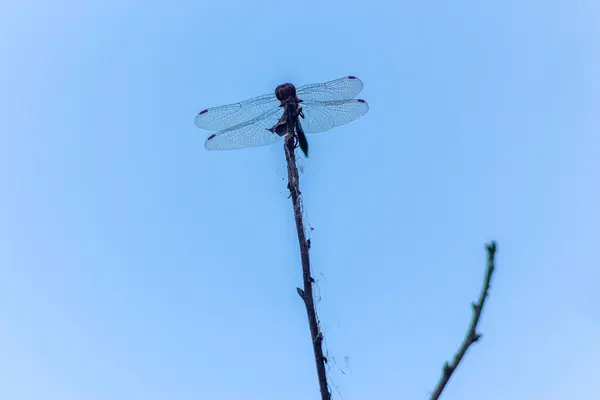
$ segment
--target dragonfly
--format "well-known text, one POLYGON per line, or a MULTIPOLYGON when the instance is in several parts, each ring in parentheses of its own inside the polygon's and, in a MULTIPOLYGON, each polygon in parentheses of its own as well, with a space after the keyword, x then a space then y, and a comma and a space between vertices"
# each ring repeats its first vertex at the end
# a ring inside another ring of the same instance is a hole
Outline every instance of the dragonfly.
POLYGON ((296 88, 292 83, 285 83, 276 87, 275 93, 259 96, 240 102, 205 109, 199 112, 195 119, 196 126, 202 129, 217 132, 210 133, 205 142, 205 149, 210 150, 231 150, 275 144, 287 135, 293 135, 294 145, 299 148, 308 156, 308 142, 304 133, 320 133, 351 122, 368 112, 369 106, 365 100, 354 98, 360 93, 364 86, 363 82, 355 76, 346 76, 329 82, 303 85, 296 88))

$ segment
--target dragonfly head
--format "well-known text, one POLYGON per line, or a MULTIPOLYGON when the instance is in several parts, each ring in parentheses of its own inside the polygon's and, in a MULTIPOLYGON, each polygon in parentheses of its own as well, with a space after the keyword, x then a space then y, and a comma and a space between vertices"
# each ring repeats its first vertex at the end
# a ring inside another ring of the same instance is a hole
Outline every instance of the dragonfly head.
POLYGON ((281 101, 282 103, 291 98, 295 99, 296 97, 296 89, 294 85, 290 83, 286 83, 279 85, 275 90, 275 94, 277 99, 281 101))

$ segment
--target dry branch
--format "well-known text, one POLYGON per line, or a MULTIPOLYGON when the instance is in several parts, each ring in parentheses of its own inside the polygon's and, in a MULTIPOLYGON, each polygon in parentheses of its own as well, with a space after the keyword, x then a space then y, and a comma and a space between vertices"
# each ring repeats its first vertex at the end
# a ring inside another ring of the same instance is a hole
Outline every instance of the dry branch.
POLYGON ((299 184, 298 170, 296 165, 295 152, 294 135, 288 134, 285 139, 284 147, 286 156, 288 173, 288 187, 292 200, 295 220, 300 248, 303 276, 303 289, 297 288, 298 293, 302 299, 306 307, 318 378, 321 395, 321 400, 330 400, 331 396, 328 387, 325 365, 326 359, 323 353, 322 345, 323 337, 318 325, 314 303, 312 284, 314 281, 311 275, 309 253, 310 241, 306 239, 303 223, 299 184))
POLYGON ((444 390, 448 382, 471 345, 476 342, 481 338, 481 334, 477 332, 477 328, 483 308, 486 299, 489 291, 491 278, 495 267, 494 263, 496 250, 496 243, 493 241, 485 246, 488 254, 488 262, 486 272, 482 289, 477 303, 472 303, 473 315, 471 322, 464 340, 458 351, 454 356, 451 363, 445 362, 442 375, 430 399, 437 400, 444 390))

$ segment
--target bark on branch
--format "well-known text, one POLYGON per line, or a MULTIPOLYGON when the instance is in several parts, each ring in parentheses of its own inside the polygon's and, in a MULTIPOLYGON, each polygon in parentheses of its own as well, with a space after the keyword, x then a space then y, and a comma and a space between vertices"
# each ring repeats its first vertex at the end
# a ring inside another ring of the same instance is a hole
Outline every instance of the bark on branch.
POLYGON ((481 292, 479 297, 477 303, 472 303, 473 315, 471 322, 464 340, 458 351, 454 356, 451 363, 445 362, 442 375, 430 399, 433 400, 438 400, 444 390, 452 375, 462 360, 470 346, 481 338, 481 334, 477 332, 477 326, 479 322, 485 301, 488 295, 490 287, 490 283, 495 266, 496 243, 493 241, 485 246, 488 254, 488 260, 486 272, 481 292))
POLYGON ((294 135, 288 134, 285 139, 284 147, 287 161, 288 179, 288 187, 292 200, 301 256, 303 281, 303 289, 297 288, 298 293, 302 299, 306 307, 318 378, 321 395, 321 400, 330 400, 331 396, 328 387, 325 365, 327 360, 323 354, 322 343, 323 337, 318 324, 314 303, 312 284, 314 281, 311 276, 309 253, 310 242, 306 238, 303 224, 298 171, 296 164, 295 154, 294 135))

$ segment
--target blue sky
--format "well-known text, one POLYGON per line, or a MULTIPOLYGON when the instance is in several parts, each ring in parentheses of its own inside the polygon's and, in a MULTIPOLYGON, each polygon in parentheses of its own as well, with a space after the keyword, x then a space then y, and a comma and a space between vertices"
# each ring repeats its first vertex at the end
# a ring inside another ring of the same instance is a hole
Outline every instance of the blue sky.
POLYGON ((471 349, 446 391, 444 400, 542 400, 600 398, 596 383, 600 353, 600 273, 597 254, 600 220, 599 128, 600 6, 595 1, 529 1, 479 2, 457 1, 288 2, 270 1, 78 2, 0 2, 0 398, 14 400, 310 399, 319 397, 305 311, 294 287, 301 285, 301 269, 290 200, 286 192, 284 153, 280 145, 229 152, 206 152, 203 146, 207 134, 194 126, 194 117, 201 109, 271 92, 277 84, 288 81, 299 85, 355 75, 363 79, 370 112, 353 123, 319 135, 309 135, 311 158, 302 162, 301 186, 312 234, 312 262, 322 298, 319 309, 331 365, 330 377, 336 399, 426 399, 439 378, 443 362, 453 355, 466 330, 485 268, 484 242, 498 241, 497 271, 481 325, 483 340, 471 349))

